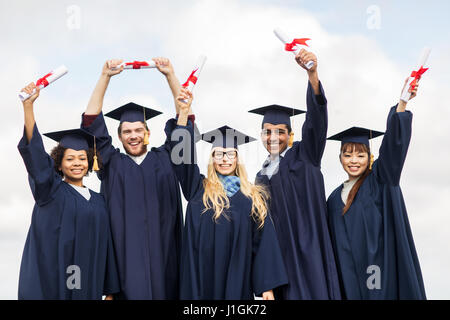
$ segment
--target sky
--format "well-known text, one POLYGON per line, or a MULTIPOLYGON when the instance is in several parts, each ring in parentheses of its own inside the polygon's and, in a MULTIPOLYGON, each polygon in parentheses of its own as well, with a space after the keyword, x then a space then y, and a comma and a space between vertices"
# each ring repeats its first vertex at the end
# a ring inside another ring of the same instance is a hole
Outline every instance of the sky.
MULTIPOLYGON (((450 299, 450 278, 446 276, 450 266, 450 232, 450 211, 447 205, 450 194, 449 108, 445 96, 450 83, 450 68, 447 61, 450 54, 449 18, 450 1, 358 0, 327 1, 211 0, 167 1, 10 1, 0 0, 0 61, 4 61, 0 79, 2 98, 0 124, 0 167, 6 170, 0 191, 0 299, 16 299, 20 262, 34 203, 28 184, 25 167, 16 147, 23 133, 23 107, 17 95, 21 88, 63 64, 69 69, 69 73, 43 90, 35 105, 36 122, 41 133, 79 127, 81 117, 106 59, 144 60, 160 56, 169 57, 181 82, 185 82, 200 54, 207 55, 207 61, 195 88, 193 108, 200 131, 205 132, 226 124, 257 138, 260 132, 261 117, 246 112, 251 109, 274 103, 304 109, 306 101, 307 75, 295 62, 292 54, 283 50, 283 46, 272 32, 275 27, 282 28, 291 38, 310 37, 311 50, 318 56, 318 72, 328 100, 329 136, 354 125, 385 131, 388 109, 397 103, 404 80, 416 66, 423 47, 430 46, 432 50, 428 63, 430 68, 421 81, 418 96, 409 103, 407 109, 413 112, 413 133, 401 181, 401 185, 429 299, 450 299)), ((162 115, 148 121, 151 131, 150 146, 160 146, 165 140, 163 129, 166 121, 174 116, 173 99, 163 75, 154 69, 141 70, 126 70, 112 79, 105 97, 104 108, 105 112, 131 101, 162 111, 162 115)), ((338 160, 339 142, 328 142, 321 162, 327 196, 347 178, 338 160)), ((252 182, 267 154, 259 140, 240 149, 252 182)), ((204 174, 209 146, 201 141, 198 145, 199 168, 204 174)), ((300 139, 304 114, 291 119, 296 139, 300 139)), ((106 121, 116 147, 121 147, 115 133, 118 124, 112 120, 106 121)), ((84 183, 97 192, 100 184, 92 173, 84 183)), ((373 140, 372 148, 377 157, 381 138, 373 140)), ((49 151, 55 143, 44 137, 45 148, 49 151)))

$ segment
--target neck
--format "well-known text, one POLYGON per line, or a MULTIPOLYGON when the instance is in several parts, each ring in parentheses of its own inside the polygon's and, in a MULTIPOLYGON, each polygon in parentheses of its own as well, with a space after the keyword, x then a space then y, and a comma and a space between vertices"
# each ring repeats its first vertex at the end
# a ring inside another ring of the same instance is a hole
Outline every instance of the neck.
POLYGON ((356 176, 358 177, 350 176, 349 174, 348 179, 349 182, 358 180, 361 176, 356 176))
POLYGON ((74 180, 68 179, 66 176, 64 179, 65 182, 75 186, 82 187, 84 187, 83 183, 83 179, 78 180, 74 180))

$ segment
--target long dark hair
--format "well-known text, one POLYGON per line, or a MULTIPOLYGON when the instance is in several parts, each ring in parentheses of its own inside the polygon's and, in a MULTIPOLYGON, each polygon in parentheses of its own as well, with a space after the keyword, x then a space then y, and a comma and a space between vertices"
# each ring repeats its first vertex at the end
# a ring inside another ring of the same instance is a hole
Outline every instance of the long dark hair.
MULTIPOLYGON (((67 149, 59 144, 57 146, 52 149, 50 155, 51 157, 54 161, 54 168, 57 173, 62 177, 64 177, 64 176, 63 172, 58 168, 62 165, 62 160, 67 149)), ((88 172, 86 176, 92 171, 94 159, 94 151, 91 147, 87 150, 88 166, 88 172)), ((100 170, 102 167, 101 159, 97 151, 97 159, 100 170)))
POLYGON ((340 153, 340 157, 344 152, 354 152, 352 151, 360 152, 364 152, 368 154, 368 164, 366 169, 363 174, 359 177, 358 181, 354 184, 348 195, 347 201, 343 209, 343 215, 348 211, 359 189, 367 176, 371 173, 370 164, 370 150, 365 144, 348 142, 342 145, 340 153))

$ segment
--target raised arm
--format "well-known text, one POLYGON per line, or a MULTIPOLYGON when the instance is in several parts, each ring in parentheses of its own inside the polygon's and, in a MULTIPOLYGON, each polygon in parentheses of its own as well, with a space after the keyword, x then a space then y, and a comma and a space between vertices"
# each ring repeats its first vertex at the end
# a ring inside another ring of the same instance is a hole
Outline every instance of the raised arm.
POLYGON ((190 108, 192 101, 192 94, 186 88, 182 88, 180 94, 175 101, 178 105, 180 113, 176 124, 174 119, 168 121, 165 129, 170 148, 170 155, 174 169, 181 186, 185 198, 189 201, 201 187, 203 178, 196 163, 196 153, 193 122, 188 122, 188 115, 190 112, 190 108), (188 103, 181 102, 182 99, 188 103))
MULTIPOLYGON (((412 129, 412 113, 406 110, 407 103, 401 100, 400 100, 398 104, 391 108, 388 117, 386 131, 380 148, 378 160, 375 162, 373 170, 379 180, 384 183, 392 185, 398 185, 400 181, 400 178, 410 141, 412 129)), ((413 90, 410 89, 411 95, 410 100, 416 96, 418 86, 413 90)))
POLYGON ((96 146, 101 156, 103 165, 105 168, 107 166, 112 155, 118 151, 112 146, 112 139, 109 134, 104 120, 102 111, 104 96, 111 77, 123 71, 123 67, 114 71, 113 68, 120 64, 123 60, 107 60, 103 66, 101 75, 92 94, 84 114, 82 116, 82 122, 80 127, 84 129, 96 137, 97 144, 96 146))
POLYGON ((156 65, 157 69, 165 76, 169 86, 174 99, 175 103, 176 114, 179 114, 179 107, 177 103, 176 104, 176 100, 180 93, 181 87, 180 83, 178 79, 175 74, 173 66, 168 58, 160 57, 151 59, 156 63, 156 65))
POLYGON ((296 55, 296 60, 299 65, 307 71, 309 82, 308 80, 307 99, 307 109, 306 118, 302 128, 302 142, 296 146, 298 158, 306 159, 316 166, 320 166, 321 159, 325 148, 328 121, 327 112, 327 102, 324 91, 318 76, 318 64, 316 55, 303 49, 296 55), (308 70, 304 64, 308 61, 314 61, 314 66, 308 70))
POLYGON ((33 135, 33 131, 35 124, 34 109, 33 111, 34 102, 38 97, 40 93, 40 89, 32 82, 28 86, 24 87, 21 91, 28 93, 26 94, 31 94, 35 88, 36 92, 26 100, 23 101, 24 115, 24 119, 25 133, 28 143, 31 141, 33 135))
POLYGON ((22 157, 28 173, 30 186, 37 205, 42 205, 51 200, 55 190, 61 181, 54 169, 54 165, 53 161, 45 151, 43 144, 42 138, 37 128, 35 121, 33 107, 34 109, 34 102, 39 95, 39 90, 33 82, 21 90, 31 95, 34 88, 37 92, 28 99, 23 101, 24 115, 24 134, 18 145, 19 151, 22 157))
POLYGON ((86 109, 85 114, 88 115, 98 115, 102 110, 104 97, 105 93, 110 81, 111 77, 122 72, 123 70, 123 66, 116 70, 112 69, 121 64, 123 60, 112 59, 114 60, 108 60, 103 66, 102 70, 101 75, 92 94, 86 109))

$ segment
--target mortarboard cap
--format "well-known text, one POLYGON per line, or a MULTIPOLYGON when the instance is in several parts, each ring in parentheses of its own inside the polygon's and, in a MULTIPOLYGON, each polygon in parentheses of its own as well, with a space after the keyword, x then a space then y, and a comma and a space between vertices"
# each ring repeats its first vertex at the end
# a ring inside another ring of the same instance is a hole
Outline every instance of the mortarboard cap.
POLYGON ((84 130, 80 129, 72 129, 70 130, 66 130, 47 133, 44 133, 44 135, 53 140, 59 143, 61 146, 79 151, 80 150, 87 150, 94 147, 94 143, 95 137, 89 133, 84 130))
POLYGON ((291 127, 290 117, 300 114, 305 113, 305 111, 289 107, 282 106, 275 104, 267 106, 258 108, 248 111, 249 112, 257 114, 264 116, 262 124, 266 123, 270 123, 274 125, 285 124, 291 127))
POLYGON ((252 137, 240 132, 237 130, 225 125, 221 127, 203 134, 202 133, 201 139, 207 142, 212 144, 212 148, 218 147, 229 148, 233 148, 237 149, 239 145, 245 144, 257 140, 252 137))
POLYGON ((366 145, 370 150, 369 139, 375 138, 384 134, 385 133, 369 129, 358 127, 352 127, 348 129, 334 135, 328 138, 328 140, 332 140, 341 141, 342 145, 349 142, 356 143, 361 143, 366 145))
POLYGON ((142 106, 132 102, 130 102, 109 112, 105 116, 115 119, 120 121, 120 123, 127 121, 128 122, 135 122, 140 121, 144 122, 149 119, 157 116, 163 113, 162 112, 142 106))

